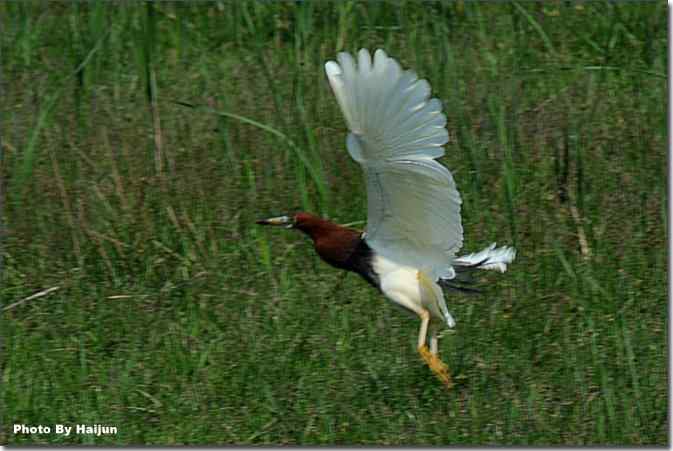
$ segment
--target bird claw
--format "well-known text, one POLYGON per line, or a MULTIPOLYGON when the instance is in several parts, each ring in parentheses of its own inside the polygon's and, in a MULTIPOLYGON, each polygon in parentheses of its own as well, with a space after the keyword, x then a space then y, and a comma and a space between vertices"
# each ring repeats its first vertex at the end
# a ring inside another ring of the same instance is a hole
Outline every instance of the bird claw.
POLYGON ((418 352, 420 353, 421 357, 436 376, 448 389, 453 389, 453 383, 447 366, 439 358, 436 354, 431 353, 427 346, 425 345, 418 348, 418 352))

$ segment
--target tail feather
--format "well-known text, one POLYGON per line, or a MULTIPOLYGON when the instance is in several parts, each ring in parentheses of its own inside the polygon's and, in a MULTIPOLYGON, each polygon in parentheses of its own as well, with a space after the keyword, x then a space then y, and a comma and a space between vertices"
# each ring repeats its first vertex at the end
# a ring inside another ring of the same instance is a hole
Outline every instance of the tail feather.
POLYGON ((492 243, 491 245, 479 252, 469 254, 456 258, 452 263, 457 273, 468 270, 477 269, 492 270, 496 270, 501 272, 505 272, 507 268, 507 264, 511 263, 516 258, 516 251, 513 247, 503 246, 496 249, 496 243, 492 243))
POLYGON ((472 283, 468 284, 455 283, 453 279, 444 279, 440 278, 437 283, 443 288, 444 288, 464 293, 469 294, 480 294, 483 292, 477 288, 471 287, 472 283))

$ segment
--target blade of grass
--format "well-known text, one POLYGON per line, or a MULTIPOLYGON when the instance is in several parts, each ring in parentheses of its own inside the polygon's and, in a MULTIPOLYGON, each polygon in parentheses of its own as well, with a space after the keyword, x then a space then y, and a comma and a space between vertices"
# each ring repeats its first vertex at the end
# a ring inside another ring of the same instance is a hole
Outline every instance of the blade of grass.
POLYGON ((558 56, 551 41, 549 37, 538 22, 532 16, 528 11, 517 2, 513 2, 514 7, 524 16, 529 23, 535 30, 542 40, 544 44, 546 49, 554 58, 558 58, 558 56))
POLYGON ((220 116, 232 118, 265 131, 279 138, 286 143, 308 172, 319 193, 321 205, 327 205, 328 201, 328 196, 325 179, 320 169, 316 169, 302 149, 298 146, 286 135, 280 131, 274 128, 251 119, 234 113, 219 111, 203 106, 196 106, 185 102, 177 101, 173 101, 173 103, 220 116))
MULTIPOLYGON (((96 52, 101 48, 102 44, 109 34, 109 29, 96 43, 76 69, 61 80, 60 85, 56 88, 52 94, 47 96, 44 107, 40 109, 37 121, 31 132, 28 142, 22 156, 17 165, 14 172, 15 176, 13 189, 17 191, 21 190, 32 174, 36 156, 38 139, 42 131, 47 125, 67 83, 89 64, 96 52)), ((16 199, 20 207, 23 202, 24 194, 16 199)))

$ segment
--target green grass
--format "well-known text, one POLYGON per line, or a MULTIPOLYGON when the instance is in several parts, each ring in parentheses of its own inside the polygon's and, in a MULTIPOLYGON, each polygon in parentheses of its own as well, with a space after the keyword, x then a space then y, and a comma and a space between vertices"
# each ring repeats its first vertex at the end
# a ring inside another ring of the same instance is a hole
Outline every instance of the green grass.
POLYGON ((5 194, 2 299, 5 307, 52 286, 60 288, 2 312, 2 442, 14 444, 255 444, 668 445, 667 300, 667 74, 666 5, 658 3, 238 2, 208 3, 0 2, 3 102, 2 171, 5 194), (458 385, 448 393, 422 364, 414 348, 419 320, 393 307, 355 275, 344 275, 319 261, 303 235, 255 227, 254 219, 305 208, 346 224, 367 219, 362 173, 345 151, 345 125, 324 75, 323 64, 342 50, 353 50, 382 48, 429 81, 446 108, 451 139, 442 162, 452 170, 462 195, 466 251, 474 251, 493 241, 516 245, 519 257, 506 274, 486 274, 482 280, 483 296, 446 295, 458 326, 439 343, 458 385), (10 428, 19 425, 98 423, 118 427, 116 436, 15 435, 10 428))

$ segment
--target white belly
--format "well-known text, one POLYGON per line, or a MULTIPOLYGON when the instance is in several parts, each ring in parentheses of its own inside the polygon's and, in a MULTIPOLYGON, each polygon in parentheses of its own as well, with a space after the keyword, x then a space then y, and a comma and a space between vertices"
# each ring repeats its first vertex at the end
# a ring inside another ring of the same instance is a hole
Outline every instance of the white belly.
POLYGON ((440 287, 433 280, 425 279, 425 285, 422 286, 418 269, 408 266, 401 265, 377 254, 371 263, 380 280, 380 287, 384 295, 396 304, 420 315, 423 310, 428 310, 433 320, 445 323, 451 328, 456 323, 446 309, 445 301, 440 287))

